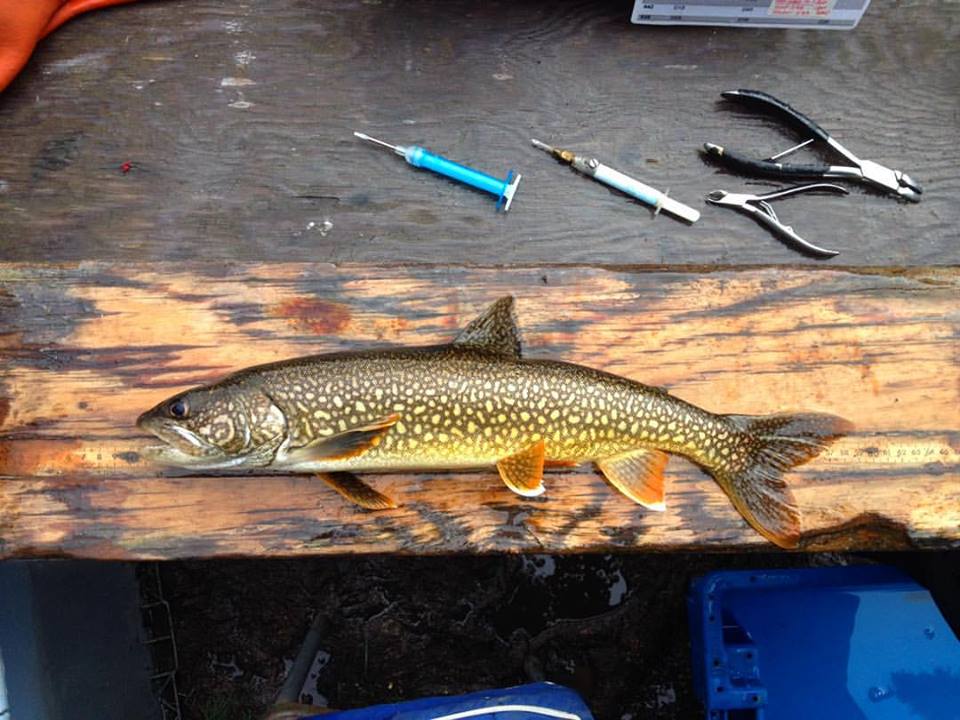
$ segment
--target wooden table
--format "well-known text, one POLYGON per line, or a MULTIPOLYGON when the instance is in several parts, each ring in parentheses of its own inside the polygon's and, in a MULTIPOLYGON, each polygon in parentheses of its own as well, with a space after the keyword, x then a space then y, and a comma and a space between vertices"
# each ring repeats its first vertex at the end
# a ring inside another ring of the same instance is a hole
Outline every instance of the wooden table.
POLYGON ((553 475, 541 500, 514 498, 493 474, 373 478, 404 503, 399 510, 375 514, 354 510, 310 477, 197 478, 161 472, 142 459, 136 414, 176 390, 255 362, 339 348, 443 341, 497 295, 514 293, 529 355, 579 361, 648 382, 716 411, 762 413, 794 408, 837 412, 857 423, 857 433, 790 476, 805 512, 806 548, 942 547, 960 544, 960 286, 957 201, 960 190, 960 4, 876 1, 853 33, 641 28, 628 24, 630 3, 233 2, 172 0, 140 3, 79 18, 44 42, 25 72, 0 99, 0 422, 0 555, 150 558, 374 552, 416 553, 764 547, 708 477, 678 458, 670 463, 666 514, 646 513, 614 495, 590 469, 553 475), (697 150, 706 140, 766 155, 793 144, 794 135, 767 119, 718 103, 720 91, 737 87, 767 89, 807 113, 856 153, 911 174, 926 190, 916 206, 852 184, 850 197, 803 196, 778 202, 778 213, 810 240, 843 252, 829 263, 798 256, 743 215, 703 205, 701 197, 714 188, 763 190, 771 184, 731 175, 703 161, 697 150), (354 128, 400 143, 417 143, 498 175, 513 167, 525 176, 510 214, 496 214, 490 198, 406 167, 400 159, 351 138, 354 128), (569 171, 529 145, 532 136, 595 155, 704 211, 693 227, 670 220, 569 171))

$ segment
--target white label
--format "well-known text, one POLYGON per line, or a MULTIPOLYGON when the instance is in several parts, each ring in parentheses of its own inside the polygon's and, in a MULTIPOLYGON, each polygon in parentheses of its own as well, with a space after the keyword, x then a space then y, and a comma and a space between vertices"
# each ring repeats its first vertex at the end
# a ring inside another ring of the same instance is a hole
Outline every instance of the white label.
POLYGON ((631 21, 638 24, 673 25, 717 25, 778 28, 852 29, 857 25, 869 5, 870 0, 695 0, 691 2, 664 2, 660 0, 635 0, 631 21))

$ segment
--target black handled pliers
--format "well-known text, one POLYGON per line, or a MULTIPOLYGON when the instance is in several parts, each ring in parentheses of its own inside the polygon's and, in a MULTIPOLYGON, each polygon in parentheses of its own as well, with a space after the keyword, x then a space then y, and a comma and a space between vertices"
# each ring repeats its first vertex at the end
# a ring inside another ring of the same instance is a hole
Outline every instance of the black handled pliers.
POLYGON ((707 154, 733 169, 746 174, 788 179, 809 178, 847 178, 859 180, 885 191, 914 202, 919 202, 922 188, 906 174, 898 170, 893 170, 872 161, 859 159, 813 121, 784 102, 766 93, 752 90, 741 89, 721 93, 725 99, 742 102, 773 114, 801 133, 814 136, 799 145, 765 160, 755 160, 712 143, 705 143, 704 147, 707 154), (808 164, 785 164, 776 161, 817 139, 823 141, 850 162, 852 166, 843 166, 808 164))

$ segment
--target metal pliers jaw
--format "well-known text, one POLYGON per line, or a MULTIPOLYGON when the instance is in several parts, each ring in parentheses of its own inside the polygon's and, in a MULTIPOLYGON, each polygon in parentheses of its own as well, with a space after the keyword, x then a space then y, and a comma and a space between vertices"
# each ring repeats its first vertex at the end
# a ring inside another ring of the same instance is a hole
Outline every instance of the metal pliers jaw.
MULTIPOLYGON (((869 160, 858 161, 862 179, 866 182, 880 188, 896 194, 905 199, 914 202, 919 202, 922 189, 919 184, 912 180, 909 175, 898 170, 891 169, 869 160)), ((835 143, 838 147, 840 143, 835 143)))
POLYGON ((822 248, 803 239, 791 226, 783 224, 768 201, 804 192, 821 190, 845 195, 849 192, 843 187, 828 183, 815 183, 785 188, 761 195, 738 193, 730 193, 723 190, 714 190, 706 196, 707 202, 715 205, 733 208, 752 216, 790 244, 796 249, 818 258, 829 258, 838 255, 839 251, 822 248))
POLYGON ((919 202, 922 189, 918 183, 901 171, 891 169, 872 161, 860 159, 842 145, 812 120, 782 101, 766 93, 752 90, 741 89, 721 93, 725 99, 744 103, 774 115, 799 132, 810 137, 807 141, 768 159, 756 160, 712 143, 705 143, 704 148, 707 155, 742 173, 785 179, 816 178, 847 178, 862 181, 884 191, 913 202, 919 202), (776 161, 815 140, 821 140, 849 162, 850 166, 839 166, 820 164, 787 164, 776 161))

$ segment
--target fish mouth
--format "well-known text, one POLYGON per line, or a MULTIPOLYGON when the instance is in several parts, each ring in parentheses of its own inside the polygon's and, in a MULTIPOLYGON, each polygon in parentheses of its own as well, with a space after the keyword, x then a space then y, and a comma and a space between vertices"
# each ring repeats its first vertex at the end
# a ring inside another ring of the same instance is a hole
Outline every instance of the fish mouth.
POLYGON ((195 455, 186 453, 174 446, 168 444, 144 448, 144 455, 157 464, 169 467, 193 470, 213 470, 234 468, 242 464, 243 457, 233 457, 221 452, 216 452, 206 455, 195 455))
POLYGON ((246 449, 235 453, 229 452, 206 440, 193 431, 181 425, 174 420, 158 414, 154 411, 148 411, 140 416, 136 422, 138 428, 153 435, 165 444, 150 446, 143 448, 144 455, 154 463, 160 465, 191 470, 217 470, 242 469, 250 467, 259 468, 267 466, 272 459, 271 449, 275 449, 278 442, 268 443, 260 448, 246 449))
POLYGON ((152 434, 167 445, 156 447, 157 455, 165 455, 177 460, 176 464, 185 464, 190 461, 208 461, 219 456, 224 457, 223 451, 200 437, 194 432, 168 419, 146 413, 137 418, 137 427, 152 434))

